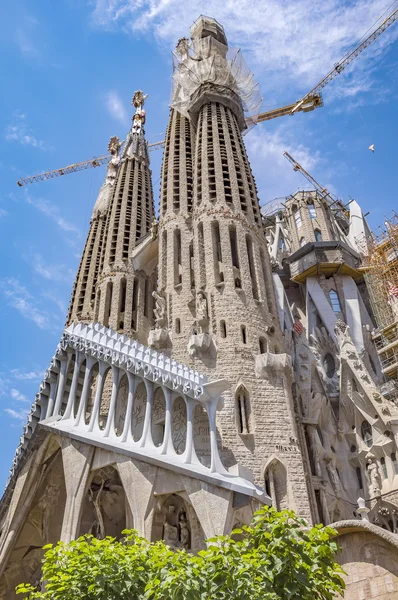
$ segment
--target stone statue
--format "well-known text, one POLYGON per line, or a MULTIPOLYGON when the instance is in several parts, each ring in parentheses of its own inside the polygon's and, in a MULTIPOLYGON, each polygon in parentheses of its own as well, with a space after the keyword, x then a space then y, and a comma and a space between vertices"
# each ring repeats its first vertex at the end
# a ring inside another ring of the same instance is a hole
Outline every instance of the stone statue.
POLYGON ((102 481, 101 485, 97 490, 93 489, 93 485, 89 489, 89 498, 93 503, 94 510, 96 518, 91 527, 90 533, 95 537, 99 539, 104 539, 105 535, 105 528, 104 521, 101 508, 101 497, 104 487, 105 481, 102 481))
POLYGON ((98 215, 103 216, 106 212, 108 208, 112 188, 115 182, 118 170, 121 160, 119 153, 121 145, 119 138, 116 135, 110 138, 108 146, 108 150, 111 154, 111 158, 108 164, 105 182, 101 188, 93 210, 92 218, 96 218, 98 215))
POLYGON ((334 492, 337 498, 341 498, 341 484, 339 476, 336 468, 334 464, 332 459, 328 458, 325 458, 326 465, 326 469, 332 486, 334 492))
POLYGON ((164 518, 163 525, 163 539, 166 544, 173 548, 177 548, 179 540, 178 532, 178 528, 175 523, 176 519, 175 510, 175 506, 172 504, 170 504, 167 512, 164 518))
POLYGON ((144 95, 142 91, 138 89, 134 94, 132 101, 132 104, 136 109, 135 113, 132 119, 132 127, 131 134, 139 134, 144 132, 143 127, 145 123, 146 117, 146 111, 142 108, 148 95, 144 95))
POLYGON ((180 535, 180 544, 183 549, 188 550, 189 546, 190 533, 185 513, 182 512, 179 517, 180 535))
POLYGON ((154 310, 156 329, 160 329, 166 326, 167 318, 166 300, 163 295, 160 294, 155 291, 153 291, 152 295, 156 302, 154 310))
POLYGON ((152 222, 151 229, 151 233, 152 239, 156 239, 158 230, 158 222, 157 222, 155 217, 154 217, 152 222))
POLYGON ((381 477, 378 468, 377 462, 374 459, 370 458, 367 460, 368 468, 367 466, 371 486, 376 497, 381 494, 381 477))
POLYGON ((196 298, 196 319, 198 324, 201 328, 208 323, 209 318, 208 315, 208 309, 207 300, 206 296, 203 291, 198 291, 196 298))

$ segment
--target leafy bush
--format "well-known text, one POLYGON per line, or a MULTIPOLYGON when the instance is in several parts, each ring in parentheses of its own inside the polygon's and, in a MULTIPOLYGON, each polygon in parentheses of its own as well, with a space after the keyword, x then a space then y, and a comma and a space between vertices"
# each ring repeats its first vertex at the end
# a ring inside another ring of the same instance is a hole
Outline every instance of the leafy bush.
POLYGON ((252 524, 233 531, 231 536, 219 536, 209 539, 207 548, 194 555, 183 550, 173 551, 162 542, 150 543, 133 530, 123 532, 125 536, 122 542, 110 537, 100 540, 90 536, 84 536, 67 544, 47 545, 43 564, 43 579, 46 583, 46 592, 37 592, 29 585, 21 584, 17 589, 17 594, 25 594, 25 599, 34 600, 188 600, 296 600, 333 599, 343 591, 342 568, 335 562, 334 555, 339 548, 333 538, 336 532, 331 528, 318 525, 310 529, 291 511, 279 512, 272 508, 266 507, 255 513, 252 524))

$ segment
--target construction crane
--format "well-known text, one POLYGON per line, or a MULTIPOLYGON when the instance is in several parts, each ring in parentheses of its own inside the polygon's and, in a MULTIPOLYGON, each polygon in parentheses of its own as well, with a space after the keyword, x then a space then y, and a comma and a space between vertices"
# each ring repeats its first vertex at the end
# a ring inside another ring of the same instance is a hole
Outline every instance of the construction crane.
POLYGON ((293 170, 302 174, 314 187, 318 191, 321 196, 321 199, 325 199, 330 202, 330 206, 333 210, 334 205, 336 211, 346 211, 346 206, 342 201, 338 199, 330 192, 324 187, 309 173, 286 151, 282 154, 293 166, 293 170))
MULTIPOLYGON (((62 168, 49 171, 32 176, 19 179, 16 184, 20 187, 25 185, 45 180, 52 179, 64 175, 88 169, 94 167, 98 167, 108 162, 111 158, 111 154, 104 154, 97 157, 93 158, 77 163, 72 164, 62 168)), ((148 150, 151 151, 164 147, 164 139, 163 141, 148 144, 148 150)))
MULTIPOLYGON (((246 122, 248 126, 283 116, 296 114, 298 112, 308 112, 323 106, 323 102, 321 92, 328 84, 340 74, 369 46, 398 19, 398 9, 396 9, 368 36, 353 50, 345 55, 341 61, 334 65, 327 75, 302 98, 298 101, 292 104, 279 108, 264 112, 246 119, 246 122)), ((78 163, 73 164, 63 168, 24 178, 18 180, 17 184, 21 187, 28 184, 53 178, 74 172, 102 165, 110 159, 110 155, 101 155, 101 156, 78 163)), ((156 150, 164 147, 164 140, 148 145, 149 150, 156 150)))

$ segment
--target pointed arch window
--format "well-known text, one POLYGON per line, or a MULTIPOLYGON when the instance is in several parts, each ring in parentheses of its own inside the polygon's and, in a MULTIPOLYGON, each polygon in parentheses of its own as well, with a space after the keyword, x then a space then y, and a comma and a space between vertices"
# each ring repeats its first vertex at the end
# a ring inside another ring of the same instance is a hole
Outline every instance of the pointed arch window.
POLYGON ((316 219, 316 210, 313 202, 309 202, 307 205, 310 218, 312 220, 316 219))
POLYGON ((391 452, 391 460, 393 467, 395 475, 396 474, 398 474, 398 465, 397 461, 396 454, 394 451, 392 454, 391 452))
POLYGON ((303 247, 306 243, 305 239, 306 238, 302 237, 300 239, 300 247, 303 247))
POLYGON ((367 447, 371 447, 373 443, 372 427, 371 426, 369 422, 365 420, 365 421, 362 422, 361 429, 361 435, 363 440, 367 447))
POLYGON ((251 429, 250 416, 251 412, 250 401, 249 395, 246 389, 241 385, 236 392, 236 421, 238 432, 243 435, 251 433, 251 429))
POLYGON ((285 242, 283 237, 280 237, 279 242, 279 250, 282 251, 285 249, 285 242))
POLYGON ((316 229, 315 228, 314 233, 316 242, 321 242, 322 240, 322 234, 320 230, 316 229))
POLYGON ((301 228, 302 224, 302 220, 300 210, 297 206, 294 206, 293 209, 293 213, 295 221, 296 227, 297 229, 301 228))
POLYGON ((332 289, 329 293, 329 296, 333 310, 336 314, 337 313, 341 312, 341 308, 338 295, 336 291, 332 289))
POLYGON ((363 483, 361 469, 358 465, 358 467, 356 467, 356 473, 359 489, 363 489, 363 483))

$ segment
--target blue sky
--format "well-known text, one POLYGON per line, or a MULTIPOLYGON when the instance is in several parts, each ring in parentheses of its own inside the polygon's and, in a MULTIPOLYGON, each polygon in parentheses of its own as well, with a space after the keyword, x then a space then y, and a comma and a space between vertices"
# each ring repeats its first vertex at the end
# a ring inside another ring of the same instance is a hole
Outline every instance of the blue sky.
MULTIPOLYGON (((170 92, 171 51, 179 37, 188 34, 189 27, 204 9, 200 0, 65 0, 61 3, 48 0, 15 0, 1 5, 0 60, 0 250, 2 257, 0 272, 1 334, 0 361, 0 412, 2 420, 0 485, 5 482, 27 411, 62 333, 72 285, 96 195, 105 174, 102 167, 18 189, 17 178, 64 166, 105 152, 112 134, 124 139, 132 117, 131 97, 138 87, 148 93, 146 137, 151 141, 161 140, 166 127, 170 92)), ((286 149, 319 180, 344 200, 358 199, 374 227, 383 220, 385 214, 397 207, 397 176, 398 22, 324 91, 324 108, 256 126, 245 138, 262 203, 293 192, 306 183, 281 155, 286 149), (375 154, 368 151, 369 144, 375 144, 375 154)), ((303 96, 364 33, 390 5, 392 0, 327 0, 274 0, 254 2, 250 0, 207 0, 205 11, 224 25, 231 47, 242 47, 245 60, 258 79, 264 99, 263 110, 291 103, 303 96)), ((153 188, 158 195, 161 152, 152 153, 153 188)))

